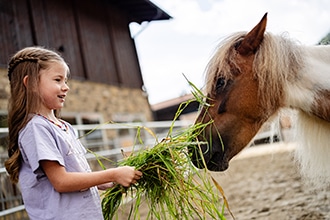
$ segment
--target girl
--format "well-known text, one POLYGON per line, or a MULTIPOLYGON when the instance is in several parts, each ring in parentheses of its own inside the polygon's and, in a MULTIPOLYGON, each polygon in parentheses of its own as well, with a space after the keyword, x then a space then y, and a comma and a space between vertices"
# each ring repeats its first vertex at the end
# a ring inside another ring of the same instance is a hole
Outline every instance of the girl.
POLYGON ((126 187, 136 183, 143 174, 132 167, 125 166, 92 173, 84 155, 86 151, 77 138, 73 129, 70 124, 57 118, 58 112, 63 106, 69 89, 67 82, 69 69, 62 57, 53 51, 39 47, 28 47, 16 53, 9 62, 8 73, 11 89, 8 111, 9 145, 8 149, 9 159, 4 163, 13 183, 19 182, 26 210, 31 220, 66 219, 83 219, 94 220, 103 219, 99 195, 97 189, 105 189, 112 186, 113 181, 126 187))

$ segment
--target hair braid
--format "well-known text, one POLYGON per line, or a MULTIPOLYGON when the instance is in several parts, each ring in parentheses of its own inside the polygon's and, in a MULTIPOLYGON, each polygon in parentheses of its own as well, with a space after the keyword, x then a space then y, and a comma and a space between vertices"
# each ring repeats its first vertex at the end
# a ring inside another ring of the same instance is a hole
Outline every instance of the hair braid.
POLYGON ((8 77, 10 81, 11 79, 11 75, 13 71, 17 65, 23 62, 38 62, 39 59, 36 57, 29 55, 25 55, 27 56, 23 56, 12 59, 8 66, 8 77))

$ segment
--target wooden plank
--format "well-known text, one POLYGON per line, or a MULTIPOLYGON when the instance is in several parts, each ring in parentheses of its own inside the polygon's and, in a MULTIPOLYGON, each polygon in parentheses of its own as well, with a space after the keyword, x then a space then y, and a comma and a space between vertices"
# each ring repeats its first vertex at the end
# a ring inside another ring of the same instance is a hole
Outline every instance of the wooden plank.
POLYGON ((108 27, 106 11, 106 5, 101 2, 91 1, 76 1, 77 15, 78 24, 80 28, 79 32, 81 43, 82 50, 84 57, 84 61, 86 65, 86 71, 88 80, 104 83, 113 84, 118 84, 118 78, 116 72, 116 68, 113 55, 111 41, 108 27))
POLYGON ((53 1, 31 0, 33 19, 35 28, 36 44, 53 49, 61 53, 69 65, 70 67, 72 78, 84 79, 86 78, 80 49, 79 45, 78 33, 75 21, 75 15, 72 3, 72 1, 62 0, 53 1))
POLYGON ((106 1, 97 1, 93 2, 85 0, 51 0, 47 1, 41 0, 17 0, 13 1, 2 1, 0 11, 0 25, 3 31, 0 35, 0 43, 1 47, 0 56, 0 65, 6 67, 10 55, 14 54, 18 50, 29 45, 38 45, 57 50, 62 54, 70 66, 72 78, 88 80, 110 84, 136 88, 140 88, 143 84, 140 68, 134 43, 130 36, 128 25, 128 16, 125 11, 116 8, 106 1))
POLYGON ((32 29, 32 25, 29 18, 30 18, 29 8, 28 1, 24 0, 16 0, 15 3, 13 1, 13 7, 15 23, 15 35, 17 39, 17 44, 15 50, 19 50, 25 47, 30 46, 34 44, 34 39, 32 29))
POLYGON ((1 29, 0 40, 1 49, 0 56, 0 63, 5 67, 8 60, 8 56, 10 48, 14 39, 11 39, 12 33, 13 32, 11 23, 10 22, 13 18, 13 14, 11 5, 7 2, 3 2, 1 6, 0 13, 0 25, 1 29), (8 44, 7 43, 7 42, 12 42, 8 44))
POLYGON ((109 7, 108 9, 109 21, 111 25, 111 37, 113 45, 114 55, 117 64, 117 68, 119 80, 120 85, 121 85, 133 88, 142 88, 143 82, 140 68, 137 57, 137 54, 134 42, 130 35, 128 18, 126 17, 124 12, 119 11, 118 9, 109 7))
POLYGON ((30 0, 31 10, 31 17, 34 29, 34 33, 36 40, 35 44, 39 45, 49 47, 50 45, 49 39, 48 28, 52 28, 47 26, 47 20, 48 18, 47 13, 44 9, 45 7, 42 0, 30 0))
POLYGON ((17 0, 16 2, 10 1, 1 1, 0 10, 0 25, 1 29, 0 40, 0 66, 6 67, 10 57, 18 50, 24 47, 32 44, 32 41, 30 25, 28 17, 28 9, 26 1, 22 0, 17 0))

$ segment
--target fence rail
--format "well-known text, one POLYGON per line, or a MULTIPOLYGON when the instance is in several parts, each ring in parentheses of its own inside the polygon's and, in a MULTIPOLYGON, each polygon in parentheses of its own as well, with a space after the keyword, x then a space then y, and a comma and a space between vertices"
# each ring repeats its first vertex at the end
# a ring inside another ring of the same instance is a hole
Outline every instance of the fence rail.
MULTIPOLYGON (((93 152, 99 156, 110 158, 115 160, 120 158, 123 148, 125 152, 133 151, 133 145, 123 147, 120 145, 122 139, 130 139, 130 143, 134 144, 138 130, 140 130, 144 145, 151 145, 155 143, 155 138, 164 138, 171 127, 174 131, 186 127, 187 127, 193 123, 190 121, 182 121, 179 120, 174 122, 170 121, 156 121, 148 122, 124 123, 102 124, 80 125, 72 125, 80 137, 81 135, 81 140, 87 148, 94 148, 98 150, 93 152), (112 138, 107 137, 107 133, 100 133, 98 137, 89 138, 90 132, 92 131, 116 131, 116 136, 112 138), (119 134, 121 130, 129 130, 130 132, 125 132, 124 138, 119 134), (151 135, 150 131, 155 132, 151 135)), ((17 217, 11 218, 9 216, 25 210, 18 186, 11 183, 6 172, 5 168, 1 167, 4 163, 0 163, 0 178, 1 182, 0 186, 1 190, 0 195, 0 220, 11 219, 18 219, 17 217)), ((86 157, 91 164, 96 156, 92 153, 88 153, 86 157)), ((0 135, 6 135, 8 132, 8 128, 0 128, 0 135)), ((6 153, 4 157, 2 154, 2 158, 6 157, 6 153)), ((136 149, 135 145, 134 149, 136 149)))
MULTIPOLYGON (((98 150, 93 152, 99 156, 109 158, 113 158, 117 160, 122 158, 122 151, 129 152, 137 148, 137 146, 134 140, 136 139, 137 131, 140 130, 144 145, 147 146, 154 146, 157 137, 160 140, 167 136, 170 127, 175 132, 179 129, 187 127, 194 123, 191 121, 183 121, 179 120, 174 122, 170 121, 146 122, 106 124, 80 125, 75 125, 73 126, 80 136, 83 143, 87 148, 93 148, 98 150), (129 135, 131 145, 123 146, 121 140, 123 135, 120 135, 120 131, 126 129, 132 131, 124 134, 126 134, 124 138, 126 141, 129 135), (101 133, 104 131, 117 131, 116 136, 112 138, 108 138, 106 132, 101 133), (91 131, 102 131, 95 136, 91 135, 91 131), (154 132, 153 135, 150 131, 154 132)), ((12 215, 25 209, 18 187, 10 183, 6 170, 0 165, 0 178, 1 182, 0 189, 1 187, 0 202, 0 220, 14 219, 16 220, 25 218, 6 218, 6 216, 12 215)), ((267 138, 272 143, 275 136, 280 140, 282 139, 278 119, 269 124, 257 134, 254 140, 263 139, 267 138)), ((91 164, 95 161, 95 156, 93 153, 89 153, 85 156, 91 164)), ((0 135, 8 133, 8 128, 0 128, 0 135)))

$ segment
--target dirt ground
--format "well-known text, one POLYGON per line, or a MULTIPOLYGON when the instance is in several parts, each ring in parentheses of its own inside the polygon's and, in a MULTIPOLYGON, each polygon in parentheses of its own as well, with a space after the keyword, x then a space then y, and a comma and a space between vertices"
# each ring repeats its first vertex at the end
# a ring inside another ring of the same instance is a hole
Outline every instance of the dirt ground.
MULTIPOLYGON (((294 144, 282 142, 275 144, 251 147, 245 150, 239 155, 231 161, 229 170, 223 173, 213 173, 213 175, 224 189, 230 208, 236 220, 249 220, 253 219, 268 220, 330 220, 330 189, 318 190, 305 184, 302 180, 293 159, 294 144)), ((140 207, 141 220, 149 210, 145 208, 140 207)), ((227 220, 233 219, 227 212, 226 216, 227 220)), ((122 215, 120 219, 126 219, 122 215)))
MULTIPOLYGON (((257 146, 244 150, 238 157, 231 162, 229 170, 225 173, 216 173, 214 175, 224 189, 231 210, 236 220, 249 220, 253 219, 272 220, 330 220, 330 189, 318 190, 303 182, 293 158, 294 145, 289 143, 280 143, 271 145, 257 146)), ((232 219, 228 215, 226 219, 232 219)))

